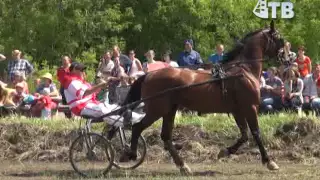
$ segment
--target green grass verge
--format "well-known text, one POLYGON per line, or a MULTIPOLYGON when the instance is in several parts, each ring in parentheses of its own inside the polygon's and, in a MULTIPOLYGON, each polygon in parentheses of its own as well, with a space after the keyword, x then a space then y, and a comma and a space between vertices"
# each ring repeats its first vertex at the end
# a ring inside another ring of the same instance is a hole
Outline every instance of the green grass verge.
MULTIPOLYGON (((195 125, 200 127, 209 132, 216 132, 224 134, 230 137, 238 136, 239 131, 234 120, 233 116, 228 117, 226 114, 209 114, 204 116, 188 115, 181 115, 179 112, 176 116, 175 125, 195 125)), ((4 118, 0 118, 0 123, 10 124, 15 123, 22 123, 29 124, 34 126, 38 126, 43 129, 47 129, 49 131, 54 131, 71 130, 79 128, 80 123, 79 119, 72 120, 60 118, 56 118, 52 120, 44 120, 36 118, 30 118, 15 116, 4 118)), ((301 120, 301 118, 297 114, 291 113, 279 113, 281 114, 269 115, 265 115, 259 116, 259 123, 263 138, 271 140, 276 129, 276 128, 283 124, 301 120)), ((153 128, 161 128, 162 120, 160 120, 153 124, 153 128)), ((101 123, 94 126, 95 129, 99 129, 103 128, 101 123)), ((316 117, 310 116, 309 118, 316 122, 320 121, 316 117)))

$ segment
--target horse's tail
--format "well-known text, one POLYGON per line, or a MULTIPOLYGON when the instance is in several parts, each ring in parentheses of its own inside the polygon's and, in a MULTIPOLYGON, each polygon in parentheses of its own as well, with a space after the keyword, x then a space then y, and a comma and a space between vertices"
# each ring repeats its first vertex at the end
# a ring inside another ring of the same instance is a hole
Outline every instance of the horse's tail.
POLYGON ((139 101, 141 98, 141 92, 142 84, 144 81, 146 77, 146 73, 145 75, 141 76, 135 81, 134 82, 131 86, 129 91, 123 103, 122 104, 122 105, 126 105, 132 103, 136 101, 139 101))

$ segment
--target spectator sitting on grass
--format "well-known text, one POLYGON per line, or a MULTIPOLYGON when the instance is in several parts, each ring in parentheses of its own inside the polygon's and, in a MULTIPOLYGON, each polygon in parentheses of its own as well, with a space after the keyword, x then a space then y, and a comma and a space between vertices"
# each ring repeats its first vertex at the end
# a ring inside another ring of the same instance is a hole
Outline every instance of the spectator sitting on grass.
POLYGON ((315 65, 314 68, 313 73, 306 76, 303 81, 304 82, 304 86, 303 95, 304 101, 303 108, 306 109, 310 109, 315 111, 317 115, 320 115, 320 98, 318 97, 317 88, 317 83, 319 79, 320 67, 320 65, 315 65))
POLYGON ((272 112, 276 110, 280 110, 282 107, 282 91, 283 83, 281 79, 276 75, 278 75, 278 71, 277 68, 273 67, 272 67, 268 69, 268 76, 269 78, 265 81, 266 85, 261 87, 261 100, 262 98, 261 107, 261 111, 264 112, 272 112))
POLYGON ((22 103, 24 99, 27 95, 27 94, 24 90, 24 84, 22 83, 17 83, 15 86, 15 94, 13 98, 13 102, 17 105, 15 106, 19 106, 22 103))
POLYGON ((48 88, 50 89, 50 93, 49 96, 52 97, 59 97, 59 93, 57 89, 55 84, 52 81, 52 76, 50 73, 46 73, 40 77, 42 81, 38 87, 37 86, 36 93, 42 95, 40 94, 44 94, 43 93, 44 88, 48 88))
POLYGON ((18 83, 21 85, 19 86, 23 86, 23 92, 27 94, 29 94, 28 84, 27 84, 24 73, 20 72, 21 71, 17 71, 13 73, 14 75, 14 76, 11 87, 14 88, 15 88, 18 83))
POLYGON ((35 98, 37 99, 36 100, 35 105, 32 106, 30 112, 31 110, 31 115, 34 117, 43 117, 44 119, 47 119, 49 115, 48 116, 48 112, 49 110, 51 115, 51 109, 55 109, 57 108, 57 104, 54 102, 53 101, 51 97, 50 98, 51 91, 49 87, 46 87, 42 89, 41 93, 42 94, 35 98), (47 111, 45 114, 47 115, 44 118, 43 116, 43 111, 47 111))
POLYGON ((300 77, 300 75, 298 71, 295 69, 293 68, 285 72, 285 80, 284 84, 285 92, 284 105, 287 109, 291 109, 299 113, 300 111, 301 113, 301 109, 303 102, 303 98, 302 93, 304 86, 303 81, 300 77))
POLYGON ((0 82, 0 106, 9 107, 15 107, 15 103, 13 102, 13 98, 15 93, 15 89, 7 88, 7 84, 6 84, 1 81, 0 82))

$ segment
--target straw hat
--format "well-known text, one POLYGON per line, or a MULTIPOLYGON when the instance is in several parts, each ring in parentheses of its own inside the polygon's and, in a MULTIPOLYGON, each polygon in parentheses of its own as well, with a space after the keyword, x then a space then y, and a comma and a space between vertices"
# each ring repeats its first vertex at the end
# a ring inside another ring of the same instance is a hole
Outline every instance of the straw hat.
POLYGON ((51 80, 51 82, 53 77, 52 74, 48 73, 45 73, 45 74, 41 76, 41 78, 45 78, 51 80))

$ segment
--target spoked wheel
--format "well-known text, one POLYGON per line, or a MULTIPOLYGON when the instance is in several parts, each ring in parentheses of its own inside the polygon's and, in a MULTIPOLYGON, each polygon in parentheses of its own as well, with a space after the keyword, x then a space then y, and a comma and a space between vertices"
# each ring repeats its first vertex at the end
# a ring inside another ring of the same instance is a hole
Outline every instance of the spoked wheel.
POLYGON ((114 151, 108 140, 102 136, 98 134, 92 133, 84 133, 77 137, 73 142, 70 148, 69 154, 69 158, 72 166, 75 171, 81 175, 85 177, 100 177, 106 174, 112 167, 114 159, 114 151))
POLYGON ((138 167, 138 166, 142 164, 145 158, 147 149, 146 145, 146 141, 141 134, 138 140, 137 156, 137 160, 131 160, 128 162, 120 162, 120 158, 124 151, 129 150, 130 150, 131 140, 131 129, 117 128, 114 132, 113 136, 109 136, 108 138, 112 145, 115 152, 114 165, 116 168, 123 169, 134 169, 138 167))

